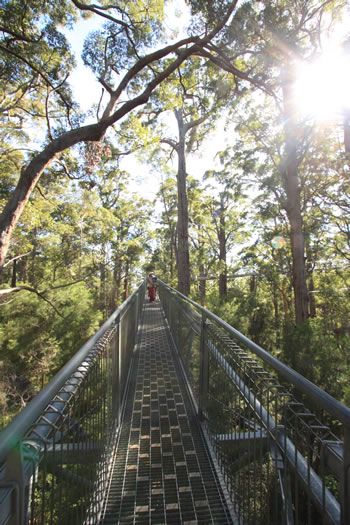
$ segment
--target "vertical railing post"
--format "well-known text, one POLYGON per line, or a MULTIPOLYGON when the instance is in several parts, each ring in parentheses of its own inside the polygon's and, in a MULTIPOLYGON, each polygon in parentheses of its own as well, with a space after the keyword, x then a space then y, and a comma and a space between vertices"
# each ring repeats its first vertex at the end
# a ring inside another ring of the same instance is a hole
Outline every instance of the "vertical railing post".
POLYGON ((118 335, 118 421, 118 426, 120 425, 121 421, 122 398, 123 394, 122 385, 123 363, 123 354, 124 350, 122 342, 123 342, 123 334, 125 330, 124 320, 125 314, 120 317, 118 335))
POLYGON ((139 312, 140 294, 140 290, 136 295, 136 305, 134 311, 134 343, 135 341, 135 337, 138 329, 139 317, 139 312))
POLYGON ((23 464, 23 454, 22 445, 20 442, 8 455, 5 470, 5 475, 2 481, 2 485, 9 488, 12 486, 13 488, 11 500, 11 509, 13 513, 9 522, 12 525, 20 525, 26 522, 26 508, 28 504, 28 501, 26 497, 26 488, 24 479, 23 464))
POLYGON ((176 335, 174 330, 173 323, 173 309, 174 301, 170 301, 170 292, 168 292, 169 297, 168 298, 168 321, 172 335, 175 341, 175 339, 176 335))
POLYGON ((112 410, 113 420, 119 424, 120 416, 120 357, 121 335, 121 323, 120 314, 116 317, 115 323, 117 327, 113 348, 112 359, 112 410))
POLYGON ((207 418, 208 398, 209 376, 209 360, 207 340, 207 320, 206 316, 204 312, 202 312, 201 326, 200 339, 200 361, 199 384, 199 417, 202 422, 207 418))
POLYGON ((350 430, 349 426, 345 425, 344 428, 344 447, 343 470, 343 477, 341 501, 342 511, 342 525, 346 525, 350 523, 350 430))

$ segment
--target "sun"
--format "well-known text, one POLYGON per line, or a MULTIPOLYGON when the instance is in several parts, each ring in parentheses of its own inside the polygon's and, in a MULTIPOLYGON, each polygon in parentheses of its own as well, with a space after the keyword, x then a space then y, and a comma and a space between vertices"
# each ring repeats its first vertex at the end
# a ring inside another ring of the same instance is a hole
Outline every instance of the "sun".
POLYGON ((333 118, 339 113, 343 113, 345 109, 350 109, 350 56, 343 51, 334 49, 325 53, 312 63, 300 65, 297 69, 294 93, 297 108, 302 115, 318 120, 325 120, 333 118))

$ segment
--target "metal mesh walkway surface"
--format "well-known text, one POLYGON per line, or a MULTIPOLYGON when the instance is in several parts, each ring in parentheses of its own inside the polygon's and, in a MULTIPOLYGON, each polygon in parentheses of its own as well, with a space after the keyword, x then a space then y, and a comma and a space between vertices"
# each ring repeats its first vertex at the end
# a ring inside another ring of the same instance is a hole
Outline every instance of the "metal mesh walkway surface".
POLYGON ((120 434, 116 448, 108 495, 101 524, 212 524, 218 525, 232 523, 229 510, 194 413, 176 354, 170 340, 170 335, 160 303, 145 303, 141 327, 138 334, 131 375, 127 401, 120 434))

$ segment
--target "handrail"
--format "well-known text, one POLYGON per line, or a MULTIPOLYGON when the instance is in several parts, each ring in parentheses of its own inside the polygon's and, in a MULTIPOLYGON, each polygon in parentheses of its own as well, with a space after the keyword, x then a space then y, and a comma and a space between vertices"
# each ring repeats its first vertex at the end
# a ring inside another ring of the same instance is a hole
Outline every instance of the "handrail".
POLYGON ((350 470, 350 409, 250 340, 216 315, 159 279, 159 294, 175 345, 179 354, 203 429, 213 446, 218 464, 231 492, 236 511, 250 522, 250 515, 259 521, 270 515, 269 497, 281 500, 274 508, 275 519, 290 525, 296 520, 303 519, 304 513, 317 512, 321 522, 346 525, 350 522, 349 474, 350 470), (312 412, 298 396, 298 392, 307 395, 307 400, 311 401, 332 417, 324 422, 312 412), (343 442, 332 432, 330 420, 342 423, 343 442), (277 375, 288 382, 288 387, 278 382, 277 375), (266 483, 270 496, 263 498, 266 483), (269 366, 270 372, 263 366, 262 361, 269 366), (250 349, 256 358, 247 352, 245 348, 250 349), (273 471, 279 481, 274 483, 273 471))
POLYGON ((350 427, 350 408, 340 402, 316 385, 297 372, 280 361, 258 345, 245 336, 226 322, 205 308, 165 283, 159 279, 158 280, 163 286, 183 299, 205 314, 206 318, 210 319, 220 326, 251 350, 265 362, 269 365, 284 378, 290 382, 305 394, 309 396, 316 404, 322 408, 328 410, 329 414, 340 419, 346 426, 350 427))
POLYGON ((14 419, 0 434, 0 464, 4 461, 9 452, 13 449, 33 423, 39 417, 50 401, 57 393, 67 380, 86 358, 89 353, 99 339, 106 331, 112 327, 118 318, 123 316, 129 305, 144 283, 141 283, 137 289, 127 298, 101 327, 66 364, 54 377, 14 419))
POLYGON ((313 488, 311 496, 320 510, 326 513, 327 519, 332 523, 340 523, 341 517, 341 512, 340 505, 334 496, 327 488, 323 488, 322 483, 312 467, 309 466, 302 455, 292 441, 288 436, 283 427, 279 428, 276 422, 251 391, 240 377, 235 373, 227 362, 220 354, 213 344, 211 350, 215 356, 220 365, 232 379, 233 383, 237 385, 242 395, 260 416, 265 428, 269 431, 270 435, 276 434, 276 441, 285 451, 287 460, 307 488, 308 478, 313 488), (322 509, 323 498, 326 504, 324 509, 322 509))

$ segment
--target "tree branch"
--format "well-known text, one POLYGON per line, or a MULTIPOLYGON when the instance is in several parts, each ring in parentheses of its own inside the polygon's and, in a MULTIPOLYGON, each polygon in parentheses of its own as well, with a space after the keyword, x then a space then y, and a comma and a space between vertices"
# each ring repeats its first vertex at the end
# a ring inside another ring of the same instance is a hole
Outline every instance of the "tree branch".
POLYGON ((29 38, 24 35, 22 35, 8 28, 9 27, 0 26, 0 31, 9 35, 10 35, 16 40, 24 41, 30 43, 37 43, 42 39, 43 33, 36 39, 29 38))
POLYGON ((189 129, 196 127, 205 121, 209 116, 209 113, 208 115, 204 115, 204 116, 197 119, 189 122, 184 125, 185 135, 189 129))
POLYGON ((223 54, 220 56, 214 56, 211 52, 210 47, 208 51, 202 48, 198 51, 198 55, 208 59, 218 66, 220 68, 228 72, 241 79, 246 81, 265 92, 269 95, 276 99, 275 93, 267 86, 262 82, 258 80, 246 73, 238 69, 231 63, 229 58, 223 54))
MULTIPOLYGON (((237 2, 235 1, 230 4, 226 15, 222 20, 209 34, 202 38, 198 37, 187 38, 152 53, 140 59, 126 74, 112 96, 105 110, 101 120, 93 124, 83 126, 63 133, 51 142, 39 153, 35 156, 27 166, 23 168, 16 188, 12 193, 0 217, 0 267, 3 263, 5 258, 12 233, 33 190, 45 168, 54 160, 59 153, 81 142, 88 141, 101 141, 108 128, 134 109, 148 101, 153 91, 169 76, 191 55, 198 54, 202 46, 208 44, 225 25, 231 16, 237 2), (118 109, 114 111, 115 106, 120 95, 134 77, 153 61, 157 61, 176 51, 177 57, 154 78, 148 83, 142 93, 125 103, 118 109), (183 49, 178 49, 192 43, 192 45, 183 49)), ((0 49, 8 51, 0 45, 0 49)))
POLYGON ((174 141, 171 139, 165 138, 159 141, 162 143, 164 143, 171 146, 173 149, 177 151, 178 147, 178 144, 174 141))
MULTIPOLYGON (((61 318, 66 319, 59 311, 51 301, 43 295, 53 290, 61 289, 67 287, 72 286, 80 282, 84 282, 88 276, 84 279, 79 279, 72 282, 50 287, 42 291, 36 289, 25 285, 18 286, 6 289, 0 289, 0 295, 6 295, 12 293, 16 293, 22 291, 28 291, 35 294, 49 304, 61 318)), ((28 253, 16 257, 12 259, 5 265, 7 265, 12 261, 21 257, 28 255, 33 252, 28 252, 28 253)))
POLYGON ((58 310, 53 304, 52 302, 42 295, 45 292, 41 292, 35 289, 28 286, 22 285, 24 286, 20 286, 7 289, 0 289, 0 295, 5 295, 11 293, 15 293, 19 292, 23 290, 28 291, 35 294, 49 304, 54 310, 61 318, 65 319, 65 318, 58 310))
MULTIPOLYGON (((195 42, 199 40, 198 37, 189 37, 191 38, 184 39, 174 44, 165 47, 141 58, 134 65, 125 75, 117 88, 113 92, 110 101, 105 110, 102 120, 110 116, 117 101, 123 91, 124 91, 131 80, 146 67, 152 63, 163 58, 176 51, 181 47, 195 42)), ((174 70, 186 59, 187 55, 184 59, 177 62, 179 59, 176 60, 176 66, 174 70)), ((161 72, 158 76, 162 74, 161 72)))
POLYGON ((12 258, 3 265, 4 268, 8 266, 10 264, 16 260, 17 260, 23 257, 30 255, 32 253, 32 249, 31 251, 25 253, 12 258))
MULTIPOLYGON (((54 86, 47 76, 43 74, 44 73, 28 60, 21 55, 20 55, 16 53, 12 50, 7 47, 3 46, 0 43, 0 48, 5 54, 7 53, 13 56, 18 59, 18 60, 23 62, 28 66, 44 80, 46 84, 50 86, 51 87, 53 91, 57 90, 58 88, 62 86, 62 85, 61 81, 60 84, 56 87, 54 86)), ((69 107, 69 105, 66 101, 62 95, 58 90, 58 93, 63 102, 66 107, 69 107)), ((66 77, 64 81, 68 78, 66 77)))
POLYGON ((127 29, 130 29, 130 27, 127 23, 112 16, 108 14, 103 12, 104 11, 112 8, 122 11, 115 5, 102 6, 94 4, 87 5, 77 0, 71 0, 76 7, 81 10, 85 11, 89 11, 101 17, 111 21, 127 29))

